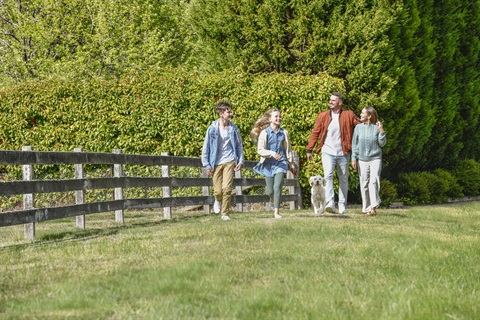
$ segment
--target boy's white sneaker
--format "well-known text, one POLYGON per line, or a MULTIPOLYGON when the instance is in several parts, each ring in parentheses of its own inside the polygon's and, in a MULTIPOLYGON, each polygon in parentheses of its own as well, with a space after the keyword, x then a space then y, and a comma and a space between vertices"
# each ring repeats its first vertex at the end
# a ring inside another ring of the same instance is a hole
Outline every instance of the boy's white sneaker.
POLYGON ((220 213, 221 209, 221 202, 219 202, 219 201, 215 199, 215 200, 214 204, 213 209, 216 214, 220 213))
POLYGON ((226 221, 230 220, 229 216, 222 216, 222 220, 226 221))

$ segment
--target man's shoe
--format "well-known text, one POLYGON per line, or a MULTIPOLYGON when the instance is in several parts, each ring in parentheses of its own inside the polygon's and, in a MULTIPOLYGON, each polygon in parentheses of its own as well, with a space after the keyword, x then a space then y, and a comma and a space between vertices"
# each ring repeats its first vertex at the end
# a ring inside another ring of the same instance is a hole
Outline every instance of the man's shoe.
POLYGON ((330 213, 334 213, 334 206, 331 204, 327 204, 325 210, 326 212, 330 213))
POLYGON ((222 216, 222 218, 221 216, 222 220, 226 221, 230 220, 229 216, 222 216))
POLYGON ((281 219, 282 217, 282 216, 276 213, 274 213, 275 220, 276 219, 281 219))
POLYGON ((215 200, 214 204, 213 209, 216 214, 220 213, 221 209, 221 202, 220 202, 215 199, 215 200))
POLYGON ((342 214, 346 214, 347 212, 347 211, 344 205, 339 205, 339 213, 342 214))

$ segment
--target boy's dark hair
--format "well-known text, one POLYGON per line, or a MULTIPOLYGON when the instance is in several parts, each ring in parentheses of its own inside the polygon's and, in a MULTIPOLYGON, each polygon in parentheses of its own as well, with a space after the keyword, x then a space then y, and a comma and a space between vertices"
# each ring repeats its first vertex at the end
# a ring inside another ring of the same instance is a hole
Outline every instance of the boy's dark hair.
POLYGON ((223 112, 228 109, 232 109, 231 105, 225 100, 222 100, 218 102, 216 106, 216 111, 219 116, 221 112, 223 112))

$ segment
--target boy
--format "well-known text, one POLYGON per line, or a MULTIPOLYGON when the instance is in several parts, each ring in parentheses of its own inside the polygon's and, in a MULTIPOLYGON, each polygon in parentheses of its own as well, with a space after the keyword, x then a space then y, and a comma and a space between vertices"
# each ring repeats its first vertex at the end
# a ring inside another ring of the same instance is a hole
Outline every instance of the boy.
POLYGON ((229 103, 225 101, 220 101, 216 106, 216 111, 219 117, 217 120, 213 121, 207 130, 202 150, 202 166, 205 167, 206 171, 209 176, 213 176, 213 184, 215 201, 214 208, 214 213, 221 213, 221 218, 225 221, 230 220, 228 213, 230 209, 231 196, 233 188, 233 184, 234 172, 239 170, 243 167, 244 161, 244 154, 242 140, 238 127, 231 122, 232 114, 232 109, 229 103))

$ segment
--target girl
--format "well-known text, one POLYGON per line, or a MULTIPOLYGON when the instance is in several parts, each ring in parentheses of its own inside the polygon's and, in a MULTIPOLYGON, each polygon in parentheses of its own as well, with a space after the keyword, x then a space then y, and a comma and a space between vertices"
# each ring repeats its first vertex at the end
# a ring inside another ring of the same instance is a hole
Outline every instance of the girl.
POLYGON ((379 196, 380 186, 380 176, 382 164, 382 152, 381 148, 386 144, 386 134, 384 131, 382 123, 378 120, 378 115, 376 111, 373 107, 367 107, 362 110, 360 117, 362 124, 356 126, 354 131, 352 145, 352 167, 357 170, 357 160, 360 174, 360 187, 362 199, 362 213, 369 215, 376 215, 376 209, 381 201, 379 196))
POLYGON ((258 141, 257 153, 261 156, 260 161, 254 168, 255 172, 264 176, 266 183, 266 193, 270 198, 270 203, 273 203, 274 213, 274 217, 278 219, 283 217, 279 214, 284 176, 289 169, 296 176, 296 165, 295 165, 288 132, 279 126, 282 120, 280 109, 273 108, 268 111, 256 121, 250 135, 254 141, 258 141))

